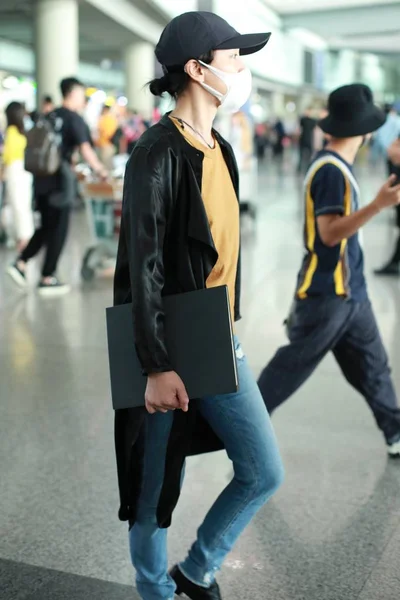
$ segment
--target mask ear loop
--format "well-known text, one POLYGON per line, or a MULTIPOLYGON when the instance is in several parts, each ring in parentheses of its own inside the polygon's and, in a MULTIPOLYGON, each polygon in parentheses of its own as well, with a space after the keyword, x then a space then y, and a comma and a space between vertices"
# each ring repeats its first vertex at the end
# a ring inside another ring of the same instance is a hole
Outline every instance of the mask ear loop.
POLYGON ((200 84, 204 89, 210 93, 215 97, 222 105, 227 96, 229 91, 229 87, 227 83, 219 76, 219 70, 209 65, 198 59, 197 58, 197 62, 201 65, 206 68, 217 76, 226 85, 227 89, 226 95, 220 92, 211 86, 205 83, 200 84))

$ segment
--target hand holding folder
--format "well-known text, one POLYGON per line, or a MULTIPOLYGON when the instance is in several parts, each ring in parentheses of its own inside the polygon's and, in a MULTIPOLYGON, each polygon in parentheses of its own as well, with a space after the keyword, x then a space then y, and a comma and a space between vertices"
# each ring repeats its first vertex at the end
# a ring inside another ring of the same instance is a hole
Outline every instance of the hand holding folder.
POLYGON ((158 373, 148 377, 147 386, 145 396, 146 407, 149 413, 162 412, 166 413, 170 410, 180 409, 187 413, 189 405, 189 398, 184 384, 182 380, 176 372, 168 372, 166 373, 158 373))
MULTIPOLYGON (((194 399, 236 392, 238 388, 237 369, 228 292, 226 285, 214 288, 165 297, 164 301, 166 342, 171 364, 183 382, 190 399, 194 399)), ((113 409, 120 409, 144 406, 147 378, 143 374, 136 351, 131 303, 107 309, 107 330, 113 409)))

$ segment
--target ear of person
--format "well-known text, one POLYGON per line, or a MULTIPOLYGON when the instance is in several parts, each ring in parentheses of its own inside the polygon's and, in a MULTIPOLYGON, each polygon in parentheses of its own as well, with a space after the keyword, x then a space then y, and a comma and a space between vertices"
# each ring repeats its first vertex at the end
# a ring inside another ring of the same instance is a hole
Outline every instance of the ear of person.
POLYGON ((196 80, 201 80, 203 77, 203 68, 199 63, 199 62, 193 59, 193 60, 188 61, 188 62, 185 67, 185 70, 188 75, 192 78, 196 80))

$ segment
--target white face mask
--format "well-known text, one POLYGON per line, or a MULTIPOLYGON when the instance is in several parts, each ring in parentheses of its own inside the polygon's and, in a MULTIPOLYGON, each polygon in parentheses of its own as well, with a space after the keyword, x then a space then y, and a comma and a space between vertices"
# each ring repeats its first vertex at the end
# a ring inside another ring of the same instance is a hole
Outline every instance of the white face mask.
POLYGON ((200 64, 208 69, 224 82, 227 88, 227 92, 224 94, 212 87, 204 83, 201 83, 202 87, 219 100, 221 106, 226 110, 233 113, 239 111, 248 100, 251 94, 252 88, 252 76, 251 71, 247 68, 237 73, 227 73, 216 68, 201 61, 198 61, 200 64))

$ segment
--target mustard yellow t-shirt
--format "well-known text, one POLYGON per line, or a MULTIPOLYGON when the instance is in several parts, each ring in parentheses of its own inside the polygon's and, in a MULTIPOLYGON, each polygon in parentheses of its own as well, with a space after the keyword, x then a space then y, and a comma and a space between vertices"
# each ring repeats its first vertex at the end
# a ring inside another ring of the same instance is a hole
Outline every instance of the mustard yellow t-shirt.
POLYGON ((188 142, 204 154, 202 182, 202 196, 215 246, 219 256, 217 262, 206 283, 208 288, 224 285, 228 286, 232 318, 234 320, 235 288, 240 238, 239 207, 237 198, 230 174, 218 142, 215 139, 215 147, 211 149, 200 142, 190 133, 188 127, 183 128, 175 120, 171 119, 188 142))
POLYGON ((24 160, 24 155, 27 142, 26 136, 20 133, 19 129, 14 125, 12 125, 7 128, 5 135, 4 145, 3 152, 3 161, 4 165, 8 166, 18 160, 24 160))

